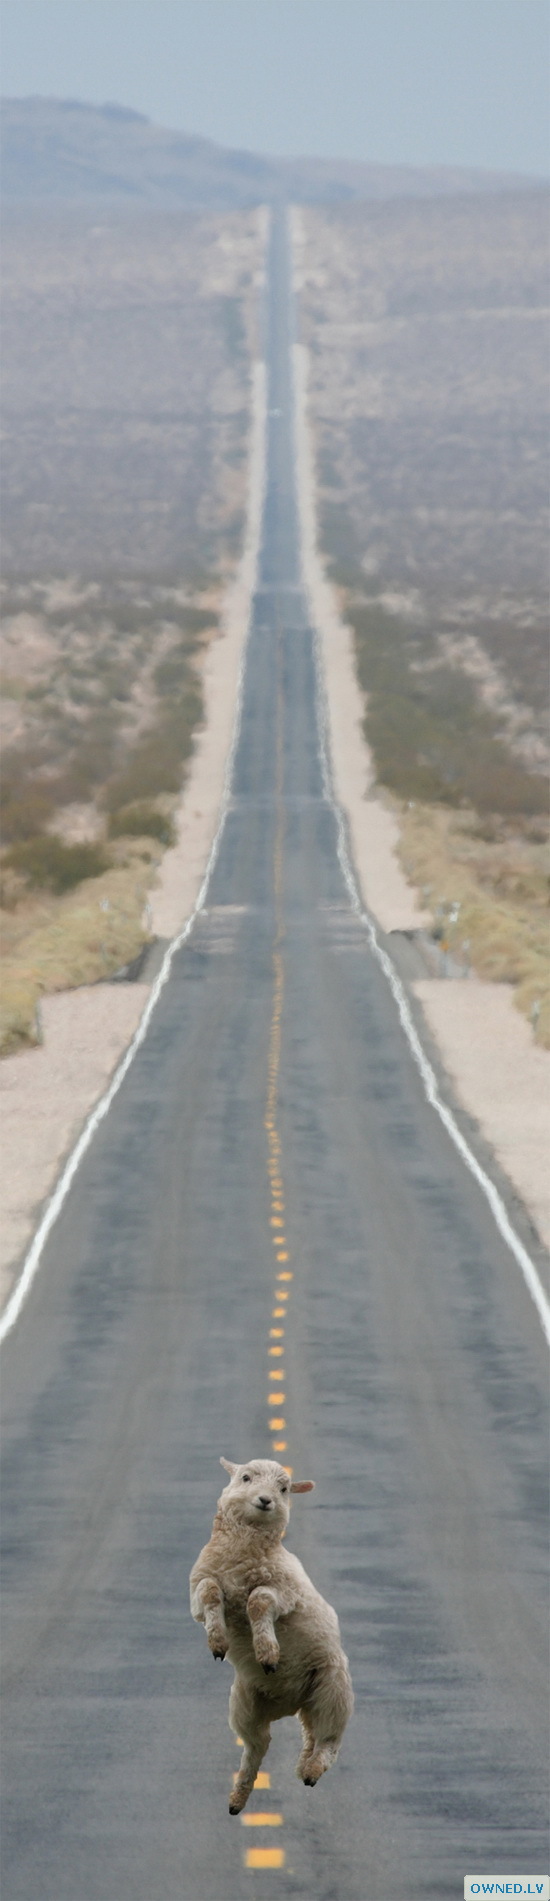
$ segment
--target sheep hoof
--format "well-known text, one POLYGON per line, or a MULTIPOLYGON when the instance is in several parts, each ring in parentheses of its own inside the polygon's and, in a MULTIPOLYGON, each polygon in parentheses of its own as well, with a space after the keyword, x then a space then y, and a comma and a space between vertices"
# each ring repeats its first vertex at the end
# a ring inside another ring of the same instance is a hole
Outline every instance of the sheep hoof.
POLYGON ((226 1651, 220 1649, 216 1649, 212 1653, 214 1660, 225 1660, 226 1651))
POLYGON ((262 1668, 265 1674, 275 1673, 277 1667, 276 1663, 266 1662, 262 1664, 262 1668))
POLYGON ((251 1791, 251 1786, 245 1787, 239 1787, 236 1783, 231 1794, 229 1805, 229 1815, 237 1815, 243 1809, 247 1802, 251 1791))

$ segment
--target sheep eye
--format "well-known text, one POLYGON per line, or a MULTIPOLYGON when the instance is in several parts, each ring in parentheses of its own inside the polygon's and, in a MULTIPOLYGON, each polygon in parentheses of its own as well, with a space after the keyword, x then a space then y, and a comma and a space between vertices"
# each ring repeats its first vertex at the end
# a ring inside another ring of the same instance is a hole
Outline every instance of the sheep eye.
POLYGON ((243 1482, 251 1482, 251 1480, 250 1475, 244 1473, 243 1478, 243 1482))
POLYGON ((284 1484, 281 1488, 282 1494, 286 1494, 288 1490, 288 1487, 284 1484))

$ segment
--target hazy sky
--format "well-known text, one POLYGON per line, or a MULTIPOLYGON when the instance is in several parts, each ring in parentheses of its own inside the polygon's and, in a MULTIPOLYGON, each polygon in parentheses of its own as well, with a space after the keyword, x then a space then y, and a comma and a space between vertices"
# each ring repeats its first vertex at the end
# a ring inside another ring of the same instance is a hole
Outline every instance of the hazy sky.
POLYGON ((276 154, 304 153, 411 164, 447 163, 543 173, 548 167, 550 0, 3 0, 2 91, 12 95, 44 94, 131 105, 164 125, 205 135, 225 143, 276 154))

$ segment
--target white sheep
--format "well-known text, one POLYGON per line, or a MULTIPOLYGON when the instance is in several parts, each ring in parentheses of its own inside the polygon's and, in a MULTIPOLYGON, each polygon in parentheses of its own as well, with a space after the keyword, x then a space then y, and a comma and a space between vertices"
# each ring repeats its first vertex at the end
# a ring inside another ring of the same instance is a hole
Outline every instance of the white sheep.
POLYGON ((342 1736, 353 1707, 353 1694, 347 1659, 342 1649, 336 1613, 315 1589, 298 1558, 281 1547, 290 1514, 290 1494, 313 1490, 312 1481, 291 1483, 285 1468, 272 1460, 253 1460, 242 1466, 220 1459, 231 1477, 219 1500, 209 1543, 202 1550, 190 1576, 191 1613, 205 1625, 209 1647, 215 1659, 228 1657, 236 1670, 229 1705, 229 1725, 244 1742, 244 1749, 229 1806, 231 1815, 244 1809, 270 1741, 270 1722, 297 1713, 304 1738, 296 1774, 311 1787, 336 1759, 342 1736))

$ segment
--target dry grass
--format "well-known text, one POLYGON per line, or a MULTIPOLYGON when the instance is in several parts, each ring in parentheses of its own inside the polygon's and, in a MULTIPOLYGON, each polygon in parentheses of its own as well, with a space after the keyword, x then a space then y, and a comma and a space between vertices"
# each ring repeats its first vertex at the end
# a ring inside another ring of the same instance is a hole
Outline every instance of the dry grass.
POLYGON ((443 807, 413 803, 401 811, 401 860, 409 880, 420 889, 446 944, 459 961, 468 961, 481 978, 509 982, 516 986, 515 999, 518 1008, 532 1020, 537 1042, 550 1048, 550 973, 548 913, 548 845, 542 842, 543 825, 505 825, 502 821, 481 827, 474 812, 451 813, 443 807))
POLYGON ((81 884, 78 889, 59 899, 51 896, 27 900, 14 911, 2 913, 3 939, 3 978, 0 1008, 0 1049, 4 1055, 40 1039, 39 1004, 41 995, 107 979, 138 955, 148 936, 143 913, 155 866, 162 854, 157 844, 127 840, 117 865, 103 875, 81 884))

